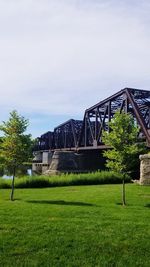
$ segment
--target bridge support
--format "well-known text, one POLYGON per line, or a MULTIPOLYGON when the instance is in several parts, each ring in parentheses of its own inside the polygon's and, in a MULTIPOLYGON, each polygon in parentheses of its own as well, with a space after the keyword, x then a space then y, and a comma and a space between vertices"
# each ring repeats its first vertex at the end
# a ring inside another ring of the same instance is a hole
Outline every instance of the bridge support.
POLYGON ((42 152, 36 152, 42 154, 37 154, 33 161, 33 172, 36 173, 40 173, 44 174, 49 175, 64 173, 76 173, 94 171, 98 170, 102 170, 104 169, 105 161, 103 157, 102 152, 101 150, 92 150, 88 151, 84 151, 77 153, 73 151, 68 151, 42 152))
POLYGON ((140 155, 139 159, 140 157, 140 184, 143 185, 150 185, 150 154, 146 154, 144 155, 140 155))
POLYGON ((49 151, 38 151, 34 153, 34 158, 32 164, 32 172, 35 174, 42 174, 46 172, 48 170, 52 160, 53 152, 49 151))
POLYGON ((50 175, 62 173, 74 172, 78 172, 78 157, 74 152, 62 151, 55 151, 52 157, 51 164, 50 163, 49 168, 45 173, 45 174, 50 175))

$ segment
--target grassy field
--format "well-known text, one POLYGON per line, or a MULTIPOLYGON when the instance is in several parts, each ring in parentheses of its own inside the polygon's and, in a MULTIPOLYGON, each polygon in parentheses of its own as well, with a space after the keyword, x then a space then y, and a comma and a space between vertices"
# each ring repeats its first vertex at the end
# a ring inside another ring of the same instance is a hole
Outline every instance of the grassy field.
POLYGON ((31 266, 52 266, 65 267, 69 266, 94 267, 98 266, 103 267, 140 266, 138 267, 150 266, 150 187, 129 184, 126 186, 127 194, 127 207, 120 206, 121 198, 121 185, 108 185, 76 186, 40 189, 15 189, 15 202, 9 202, 10 189, 0 189, 0 266, 9 266, 14 267, 31 266))

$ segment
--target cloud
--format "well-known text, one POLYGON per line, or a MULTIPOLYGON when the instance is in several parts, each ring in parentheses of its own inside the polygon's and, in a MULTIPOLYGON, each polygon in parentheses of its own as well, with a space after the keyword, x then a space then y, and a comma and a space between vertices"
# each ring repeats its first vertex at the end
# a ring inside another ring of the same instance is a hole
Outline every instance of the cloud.
POLYGON ((30 115, 35 114, 39 114, 57 116, 62 115, 70 117, 83 116, 84 109, 94 104, 102 99, 127 86, 149 89, 150 79, 149 71, 150 67, 150 21, 149 17, 150 7, 149 1, 116 1, 118 0, 85 1, 31 0, 0 0, 0 54, 0 99, 1 111, 0 120, 6 113, 14 108, 30 115))

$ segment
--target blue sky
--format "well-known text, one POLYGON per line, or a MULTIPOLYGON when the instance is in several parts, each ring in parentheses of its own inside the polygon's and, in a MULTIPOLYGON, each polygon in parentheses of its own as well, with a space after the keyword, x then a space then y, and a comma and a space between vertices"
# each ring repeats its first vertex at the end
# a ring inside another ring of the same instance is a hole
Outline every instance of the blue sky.
POLYGON ((68 119, 73 118, 82 119, 84 114, 84 110, 121 89, 127 87, 150 89, 150 0, 119 1, 115 0, 82 0, 78 1, 72 0, 0 0, 0 105, 1 109, 0 116, 0 122, 9 118, 9 112, 15 109, 22 115, 29 119, 30 123, 28 131, 35 137, 49 130, 53 130, 54 127, 68 119))

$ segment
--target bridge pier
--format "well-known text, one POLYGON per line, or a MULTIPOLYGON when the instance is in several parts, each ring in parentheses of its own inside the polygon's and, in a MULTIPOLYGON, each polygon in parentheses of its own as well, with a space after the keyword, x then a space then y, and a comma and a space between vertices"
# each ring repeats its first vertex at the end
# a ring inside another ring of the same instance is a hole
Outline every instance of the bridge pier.
POLYGON ((32 172, 35 174, 42 174, 46 172, 48 170, 52 160, 53 152, 49 151, 38 151, 34 153, 34 158, 32 164, 32 172))
POLYGON ((89 151, 88 150, 77 153, 74 151, 57 151, 51 152, 47 151, 41 152, 37 152, 33 161, 32 170, 33 168, 33 173, 38 173, 50 175, 64 173, 76 173, 94 171, 99 170, 103 170, 105 167, 105 160, 102 154, 102 150, 91 150, 89 151))
POLYGON ((32 163, 32 173, 38 174, 42 173, 42 163, 41 165, 42 161, 42 152, 40 151, 38 151, 34 153, 34 157, 32 163))
POLYGON ((48 175, 63 173, 74 172, 78 172, 78 157, 74 152, 70 151, 55 151, 52 157, 51 164, 50 162, 49 169, 44 173, 48 175))
POLYGON ((143 154, 145 155, 140 155, 139 159, 140 157, 140 184, 143 185, 150 185, 150 154, 143 154))

